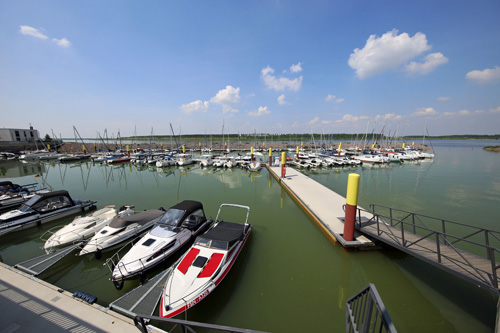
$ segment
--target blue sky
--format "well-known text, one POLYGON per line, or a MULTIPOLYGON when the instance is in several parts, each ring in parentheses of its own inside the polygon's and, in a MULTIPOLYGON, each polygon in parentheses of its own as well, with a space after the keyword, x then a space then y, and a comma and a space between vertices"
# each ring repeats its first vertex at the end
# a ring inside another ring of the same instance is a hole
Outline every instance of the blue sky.
POLYGON ((0 127, 27 128, 30 122, 43 135, 54 132, 65 137, 73 137, 73 124, 83 137, 96 137, 97 132, 119 133, 123 136, 151 134, 170 134, 170 122, 175 131, 182 134, 203 133, 220 134, 224 123, 224 133, 361 133, 374 131, 400 135, 423 134, 425 123, 430 135, 463 134, 499 134, 500 130, 500 6, 499 0, 481 1, 262 1, 0 1, 0 127))

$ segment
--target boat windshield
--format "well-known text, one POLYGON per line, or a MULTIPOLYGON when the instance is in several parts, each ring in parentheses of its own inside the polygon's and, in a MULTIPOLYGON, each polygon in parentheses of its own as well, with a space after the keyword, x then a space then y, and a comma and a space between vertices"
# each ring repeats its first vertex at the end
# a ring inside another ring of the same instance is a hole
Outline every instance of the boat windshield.
POLYGON ((23 204, 30 207, 34 204, 41 198, 40 195, 35 195, 26 202, 23 204))
POLYGON ((179 224, 179 220, 181 219, 185 212, 186 211, 182 210, 172 208, 170 209, 169 209, 157 223, 159 225, 166 227, 175 228, 179 224))
POLYGON ((195 243, 195 245, 213 249, 226 250, 228 250, 228 242, 224 241, 208 239, 202 237, 198 237, 195 243))

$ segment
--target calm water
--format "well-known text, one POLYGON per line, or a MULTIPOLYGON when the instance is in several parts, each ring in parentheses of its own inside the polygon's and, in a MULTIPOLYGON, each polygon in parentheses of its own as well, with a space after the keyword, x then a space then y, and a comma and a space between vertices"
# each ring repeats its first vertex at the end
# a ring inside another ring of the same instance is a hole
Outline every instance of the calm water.
MULTIPOLYGON (((207 216, 215 217, 220 203, 235 203, 251 206, 249 222, 255 226, 252 235, 231 271, 214 293, 187 312, 187 319, 197 321, 276 332, 315 331, 345 331, 345 301, 370 282, 375 284, 398 330, 402 332, 438 331, 443 332, 488 332, 494 329, 497 297, 440 270, 395 250, 360 252, 347 251, 332 243, 269 175, 265 169, 255 175, 239 169, 229 170, 202 169, 198 165, 183 169, 172 167, 161 170, 154 168, 139 168, 133 165, 105 166, 90 163, 66 164, 0 162, 0 179, 19 183, 44 182, 55 189, 67 189, 74 198, 98 200, 98 206, 133 204, 137 210, 171 206, 185 199, 198 200, 203 203, 207 216)), ((308 172, 309 176, 340 194, 345 196, 348 174, 353 171, 361 175, 359 205, 365 207, 372 203, 404 209, 424 214, 499 230, 500 172, 500 154, 485 152, 481 147, 500 143, 488 141, 433 141, 436 154, 435 161, 378 167, 323 169, 308 172)), ((39 277, 69 291, 81 290, 97 296, 100 304, 106 305, 137 285, 138 281, 126 281, 123 291, 117 291, 108 279, 110 274, 102 262, 91 256, 77 257, 71 255, 39 277)), ((2 236, 0 247, 1 261, 11 265, 43 253, 39 237, 50 228, 70 222, 73 218, 67 218, 39 227, 2 236)), ((160 271, 161 267, 149 273, 150 277, 160 271)), ((113 251, 104 253, 103 258, 112 255, 113 251)))

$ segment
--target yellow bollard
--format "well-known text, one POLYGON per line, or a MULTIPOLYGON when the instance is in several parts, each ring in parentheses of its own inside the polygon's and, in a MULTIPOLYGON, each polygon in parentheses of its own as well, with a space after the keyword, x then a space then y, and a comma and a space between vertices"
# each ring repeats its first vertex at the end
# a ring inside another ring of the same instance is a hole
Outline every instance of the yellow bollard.
POLYGON ((298 161, 299 155, 299 146, 297 146, 296 151, 296 158, 298 161))
POLYGON ((269 167, 273 166, 272 165, 272 148, 269 148, 269 167))
POLYGON ((341 154, 341 142, 339 142, 338 151, 338 156, 342 155, 341 154))
POLYGON ((284 178, 286 173, 286 153, 284 152, 282 152, 281 163, 281 178, 284 178))
POLYGON ((253 158, 254 150, 252 146, 250 152, 251 150, 251 161, 253 164, 253 158))
POLYGON ((348 177, 345 214, 343 239, 347 241, 354 241, 354 231, 356 216, 359 187, 360 175, 355 173, 350 173, 348 177))
POLYGON ((185 145, 182 146, 183 153, 185 153, 185 145))
POLYGON ((47 147, 48 151, 50 151, 50 144, 48 144, 47 147))

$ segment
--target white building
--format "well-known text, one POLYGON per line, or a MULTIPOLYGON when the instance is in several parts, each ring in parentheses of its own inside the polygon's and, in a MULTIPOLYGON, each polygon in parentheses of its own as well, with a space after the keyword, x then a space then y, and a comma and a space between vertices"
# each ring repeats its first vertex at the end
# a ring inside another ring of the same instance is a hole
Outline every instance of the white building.
POLYGON ((33 129, 33 126, 28 129, 14 129, 0 128, 0 142, 19 143, 31 143, 39 140, 40 139, 38 130, 33 129))

